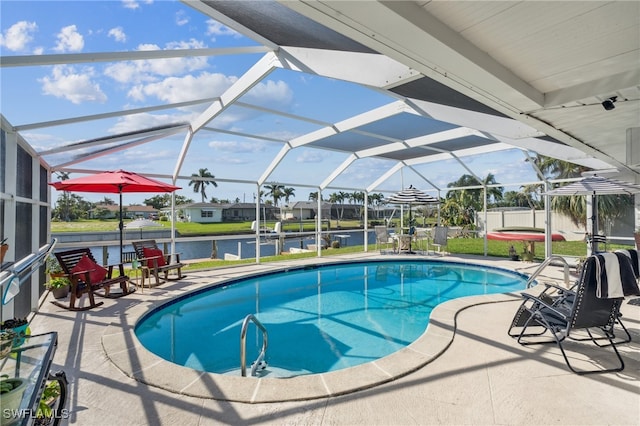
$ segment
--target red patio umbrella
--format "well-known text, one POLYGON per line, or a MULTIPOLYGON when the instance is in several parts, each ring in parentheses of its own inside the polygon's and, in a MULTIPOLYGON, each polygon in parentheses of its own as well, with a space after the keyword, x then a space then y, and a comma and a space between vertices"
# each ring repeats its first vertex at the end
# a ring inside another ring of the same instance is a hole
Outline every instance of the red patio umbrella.
POLYGON ((173 192, 182 188, 163 182, 142 176, 132 172, 121 170, 104 172, 78 178, 49 183, 57 190, 75 192, 108 193, 119 193, 119 226, 120 248, 120 262, 122 262, 123 238, 122 193, 165 192, 173 192))

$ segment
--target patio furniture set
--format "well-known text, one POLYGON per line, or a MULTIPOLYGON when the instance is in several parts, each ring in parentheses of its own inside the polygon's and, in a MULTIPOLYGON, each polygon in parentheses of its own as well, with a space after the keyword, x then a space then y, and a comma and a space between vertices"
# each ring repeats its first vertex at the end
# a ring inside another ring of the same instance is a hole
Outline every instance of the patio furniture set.
POLYGON ((68 305, 59 301, 51 302, 65 309, 74 311, 91 309, 100 306, 104 302, 96 302, 95 294, 110 298, 122 297, 136 290, 129 284, 141 285, 143 289, 145 280, 149 279, 149 288, 152 276, 157 286, 168 280, 178 280, 184 278, 182 271, 184 264, 180 262, 179 254, 166 254, 159 248, 154 240, 146 240, 133 242, 135 252, 130 256, 123 257, 123 262, 116 265, 109 265, 105 268, 97 263, 89 248, 84 248, 55 253, 56 258, 70 282, 70 293, 68 305), (141 278, 135 282, 125 273, 124 263, 131 263, 136 274, 141 271, 141 278), (77 306, 76 303, 85 293, 89 299, 89 304, 84 306, 77 306), (176 275, 169 275, 171 271, 176 271, 176 275), (116 288, 111 287, 118 284, 116 288))
POLYGON ((415 254, 412 248, 418 248, 419 252, 429 254, 429 244, 436 247, 439 253, 444 255, 448 239, 448 227, 444 226, 435 226, 432 231, 425 229, 410 227, 407 233, 400 233, 390 232, 386 226, 375 226, 376 242, 376 249, 383 253, 383 248, 387 250, 391 247, 393 253, 402 253, 415 254), (430 236, 433 231, 433 238, 430 236))

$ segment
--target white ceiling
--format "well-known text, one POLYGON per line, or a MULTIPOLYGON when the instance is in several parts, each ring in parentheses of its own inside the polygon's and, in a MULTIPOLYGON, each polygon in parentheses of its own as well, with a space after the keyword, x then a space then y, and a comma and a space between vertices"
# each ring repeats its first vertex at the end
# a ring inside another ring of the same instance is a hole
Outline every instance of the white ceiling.
POLYGON ((339 1, 296 2, 283 1, 282 4, 418 71, 554 138, 606 162, 622 171, 631 172, 626 163, 626 129, 640 125, 640 2, 618 2, 569 1, 541 2, 442 1, 368 2, 366 8, 359 2, 339 1), (612 96, 617 96, 616 109, 605 112, 600 102, 612 96))

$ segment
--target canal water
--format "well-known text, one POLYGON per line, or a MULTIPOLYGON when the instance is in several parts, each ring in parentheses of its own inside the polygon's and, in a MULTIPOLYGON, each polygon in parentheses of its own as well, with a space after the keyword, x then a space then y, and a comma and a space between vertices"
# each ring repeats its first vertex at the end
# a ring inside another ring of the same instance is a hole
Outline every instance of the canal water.
MULTIPOLYGON (((242 258, 254 258, 256 254, 255 238, 246 238, 244 239, 232 239, 216 240, 218 259, 224 259, 226 253, 238 255, 242 258)), ((180 254, 180 260, 211 258, 213 237, 210 241, 176 242, 176 248, 175 252, 180 254)), ((362 231, 345 231, 338 234, 332 234, 332 240, 337 240, 344 246, 364 244, 362 231)), ((98 263, 105 264, 111 264, 118 263, 120 257, 118 245, 108 246, 108 261, 103 263, 103 252, 102 247, 93 247, 92 252, 98 263)), ((308 244, 315 244, 314 236, 286 238, 286 234, 282 251, 288 251, 292 248, 308 248, 308 244)), ((260 249, 260 257, 276 255, 276 238, 262 238, 260 249)), ((375 244, 375 231, 369 231, 368 244, 375 244)), ((133 251, 133 247, 125 244, 123 251, 133 251)), ((74 247, 67 247, 56 251, 70 250, 74 247)), ((77 248, 87 247, 80 242, 77 248)))

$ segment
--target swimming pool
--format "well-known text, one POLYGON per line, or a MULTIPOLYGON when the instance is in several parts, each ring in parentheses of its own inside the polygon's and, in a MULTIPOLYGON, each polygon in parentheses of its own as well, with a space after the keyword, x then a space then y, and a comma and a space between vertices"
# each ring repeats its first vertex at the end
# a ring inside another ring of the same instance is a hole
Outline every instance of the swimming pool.
MULTIPOLYGON (((269 367, 261 373, 269 377, 285 377, 333 371, 369 362, 388 355, 412 343, 426 330, 431 310, 438 304, 464 296, 510 292, 524 289, 527 276, 492 267, 433 260, 390 261, 380 260, 301 267, 230 281, 203 289, 173 300, 143 316, 136 326, 135 333, 142 344, 151 352, 171 362, 197 370, 223 374, 240 375, 240 327, 246 315, 253 314, 267 327, 269 345, 266 358, 269 367)), ((262 333, 251 325, 247 337, 247 364, 251 363, 257 356, 262 344, 262 333)))

